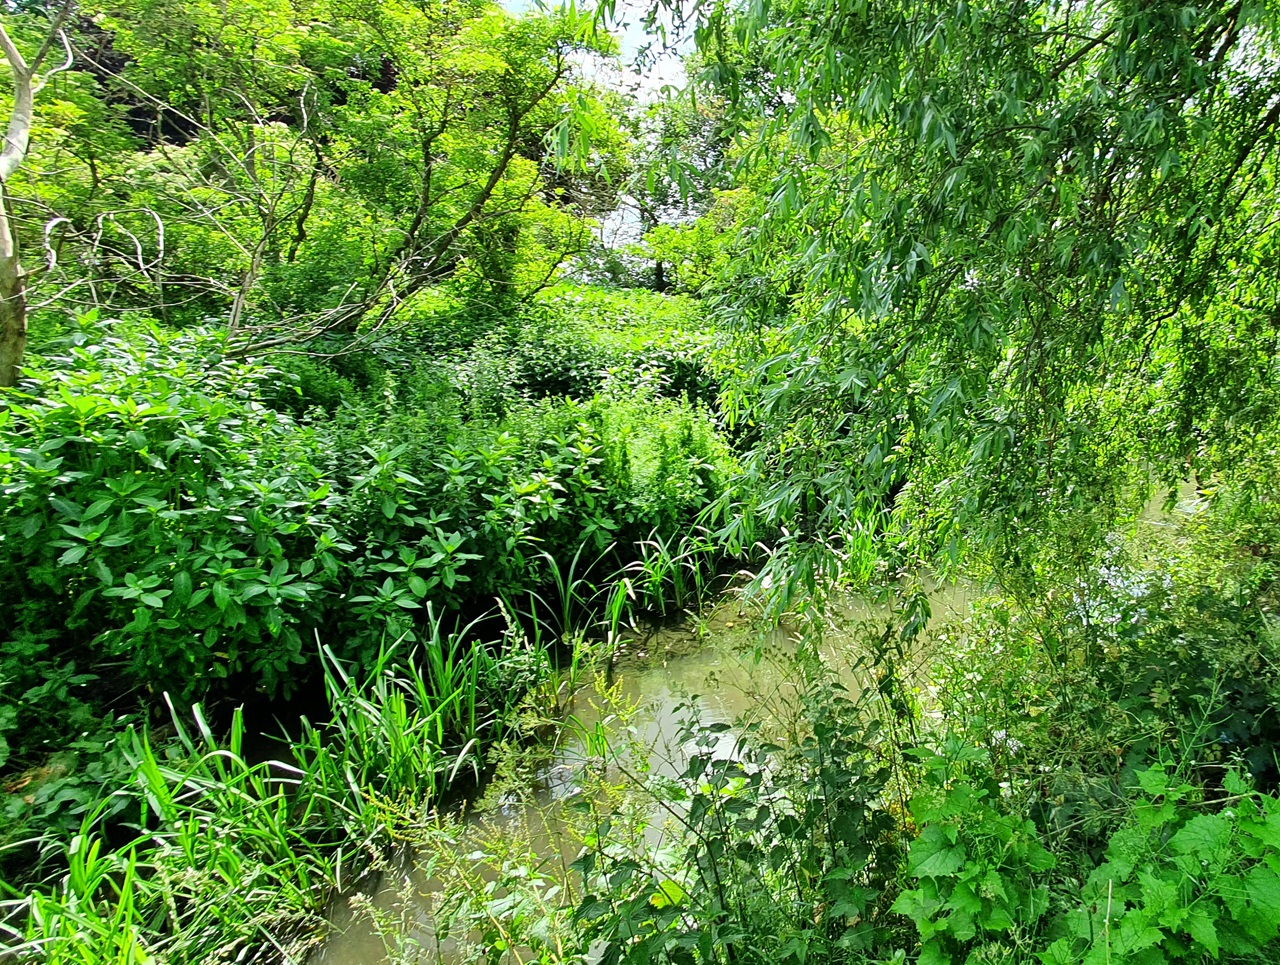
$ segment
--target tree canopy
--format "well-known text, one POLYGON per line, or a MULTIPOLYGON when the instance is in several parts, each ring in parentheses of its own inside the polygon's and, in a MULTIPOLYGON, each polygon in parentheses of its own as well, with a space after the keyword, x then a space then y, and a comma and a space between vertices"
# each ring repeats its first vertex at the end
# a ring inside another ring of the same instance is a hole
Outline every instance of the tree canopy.
MULTIPOLYGON (((50 267, 37 282, 39 293, 59 298, 59 307, 143 308, 168 321, 221 317, 243 352, 303 344, 327 334, 366 334, 411 317, 421 293, 447 280, 469 284, 475 298, 516 303, 552 280, 561 263, 586 243, 590 196, 621 162, 622 141, 598 91, 580 77, 583 58, 612 56, 610 37, 571 11, 516 18, 490 3, 197 3, 145 0, 82 6, 72 32, 73 68, 56 78, 41 100, 36 150, 13 186, 30 247, 45 246, 50 267), (589 130, 593 153, 580 145, 589 130)), ((16 22, 35 36, 40 19, 34 14, 16 22)))
POLYGON ((1274 5, 1249 3, 1081 2, 802 2, 694 5, 687 14, 705 61, 692 90, 720 97, 736 130, 736 185, 748 188, 733 261, 717 289, 725 318, 749 335, 742 350, 753 371, 738 396, 739 416, 759 433, 752 478, 766 483, 754 506, 806 548, 823 543, 861 571, 879 554, 886 527, 931 557, 970 543, 1015 561, 1042 522, 1057 512, 1085 516, 1115 501, 1135 469, 1162 481, 1231 468, 1241 445, 1274 428, 1276 325, 1276 154, 1280 85, 1274 5))

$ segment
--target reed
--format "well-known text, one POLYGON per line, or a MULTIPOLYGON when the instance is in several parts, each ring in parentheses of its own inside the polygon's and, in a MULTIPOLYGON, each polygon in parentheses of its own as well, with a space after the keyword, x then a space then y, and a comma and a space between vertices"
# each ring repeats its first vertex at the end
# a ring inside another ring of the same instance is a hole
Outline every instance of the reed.
POLYGON ((198 707, 194 707, 194 735, 175 712, 176 740, 158 748, 147 734, 130 728, 123 738, 133 777, 114 794, 127 796, 138 810, 131 837, 121 845, 107 842, 121 830, 102 827, 106 800, 84 818, 79 833, 64 845, 65 874, 7 907, 9 921, 26 918, 22 928, 11 927, 14 957, 56 963, 141 963, 154 960, 205 961, 267 946, 280 961, 300 961, 323 927, 322 909, 342 858, 333 852, 332 843, 350 832, 346 822, 335 825, 334 817, 348 812, 343 801, 303 801, 292 791, 303 783, 297 768, 278 762, 251 764, 242 756, 243 721, 236 712, 229 739, 221 746, 214 741, 198 707))
POLYGON ((602 588, 591 580, 590 574, 598 571, 601 562, 616 550, 616 544, 611 543, 598 553, 593 561, 583 569, 582 565, 583 553, 587 546, 585 541, 580 544, 566 567, 562 567, 559 561, 549 553, 542 551, 555 592, 555 598, 551 602, 539 597, 556 614, 561 635, 566 636, 579 627, 578 614, 589 617, 597 611, 596 604, 602 594, 602 588))
POLYGON ((662 616, 689 611, 705 603, 719 554, 717 547, 706 530, 698 526, 692 533, 677 537, 665 536, 655 528, 647 539, 637 544, 641 555, 622 571, 630 578, 644 607, 662 616))
MULTIPOLYGON (((321 646, 330 719, 304 725, 281 759, 252 764, 244 755, 244 722, 237 709, 225 739, 217 741, 198 704, 185 713, 170 705, 175 737, 161 745, 148 732, 128 729, 123 736, 130 777, 87 815, 71 840, 45 840, 45 849, 57 852, 62 872, 30 892, 0 903, 3 944, 13 960, 69 965, 141 965, 152 962, 259 961, 302 962, 325 933, 324 910, 332 895, 351 889, 370 864, 394 845, 405 822, 418 821, 464 770, 478 773, 484 746, 505 735, 514 673, 502 654, 469 637, 470 625, 448 634, 432 613, 430 634, 422 651, 402 654, 400 644, 384 646, 371 666, 358 671, 321 646), (122 795, 130 823, 108 827, 105 816, 122 795)), ((522 658, 516 670, 527 677, 548 666, 522 658)))

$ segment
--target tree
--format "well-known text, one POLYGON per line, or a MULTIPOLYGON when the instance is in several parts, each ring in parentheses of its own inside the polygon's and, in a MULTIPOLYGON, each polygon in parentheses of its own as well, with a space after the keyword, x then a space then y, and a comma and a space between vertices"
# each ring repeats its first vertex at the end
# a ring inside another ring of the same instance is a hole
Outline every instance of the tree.
MULTIPOLYGON (((919 551, 950 557, 967 543, 1010 563, 1026 557, 1056 515, 1096 516, 1095 535, 1105 532, 1117 500, 1134 475, 1152 468, 1165 479, 1230 465, 1232 443, 1274 428, 1273 356, 1277 299, 1275 193, 1280 80, 1274 7, 1239 2, 919 2, 915 0, 790 0, 741 8, 702 6, 697 34, 739 134, 746 179, 765 201, 761 217, 744 228, 744 262, 735 266, 724 313, 759 336, 740 402, 760 435, 754 470, 769 486, 758 505, 803 554, 815 546, 858 572, 880 556, 919 551), (745 83, 741 63, 764 65, 745 83)), ((1061 550, 1097 545, 1083 536, 1061 550)))
POLYGON ((6 188, 10 180, 26 158, 34 115, 34 99, 47 77, 40 81, 37 74, 58 42, 67 50, 67 60, 57 71, 71 67, 71 54, 63 28, 72 6, 72 0, 64 0, 33 56, 27 61, 4 25, 0 22, 0 46, 13 76, 13 101, 3 147, 0 151, 0 387, 12 386, 16 383, 26 348, 27 327, 26 270, 21 259, 18 236, 6 188))
POLYGON ((610 141, 611 118, 575 72, 579 53, 611 51, 608 35, 593 33, 589 20, 565 12, 515 17, 486 2, 297 4, 292 0, 208 5, 179 0, 121 0, 96 5, 70 34, 80 69, 60 93, 103 120, 94 125, 68 124, 46 149, 61 152, 55 179, 44 156, 22 184, 24 203, 56 220, 57 275, 44 283, 65 305, 147 311, 174 323, 216 319, 225 323, 238 353, 297 347, 328 336, 355 346, 413 318, 420 299, 436 286, 460 280, 475 298, 526 297, 586 242, 585 207, 559 189, 568 167, 606 169, 620 149, 610 141), (581 134, 591 128, 603 149, 581 153, 581 134))

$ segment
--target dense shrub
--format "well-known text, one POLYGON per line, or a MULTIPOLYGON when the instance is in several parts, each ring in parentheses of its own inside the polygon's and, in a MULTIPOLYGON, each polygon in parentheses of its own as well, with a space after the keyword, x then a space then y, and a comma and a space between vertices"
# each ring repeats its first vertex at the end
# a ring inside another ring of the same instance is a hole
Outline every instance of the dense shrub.
POLYGON ((290 663, 300 659, 302 612, 318 586, 307 578, 315 572, 324 528, 316 515, 324 500, 314 474, 297 456, 301 440, 294 422, 255 401, 266 369, 222 359, 220 338, 200 330, 176 336, 155 328, 125 339, 93 324, 84 326, 26 389, 7 394, 0 415, 0 481, 7 506, 0 520, 0 564, 13 596, 1 619, 5 644, 57 637, 57 651, 82 665, 110 663, 134 681, 187 689, 243 666, 271 690, 281 686, 290 663))
POLYGON ((280 376, 260 364, 225 360, 220 335, 198 330, 176 333, 154 326, 122 338, 107 325, 87 321, 0 409, 0 577, 11 591, 0 621, 0 670, 6 678, 0 733, 23 734, 15 757, 24 763, 86 716, 76 690, 93 681, 97 699, 139 687, 192 698, 230 686, 287 694, 309 671, 317 630, 343 655, 370 659, 386 635, 416 637, 428 607, 466 611, 490 607, 496 594, 521 594, 554 582, 550 567, 567 563, 585 542, 596 556, 618 540, 610 565, 625 563, 627 542, 687 524, 720 487, 728 456, 704 413, 671 399, 549 401, 512 408, 505 422, 459 421, 457 394, 432 378, 409 386, 405 403, 393 378, 376 400, 357 399, 301 420, 261 404, 264 388, 280 376))
POLYGON ((453 377, 466 394, 471 412, 500 413, 521 402, 552 397, 586 399, 599 392, 619 396, 640 392, 713 405, 720 389, 713 367, 714 338, 706 326, 697 302, 640 291, 619 292, 596 288, 564 286, 548 291, 538 302, 459 353, 453 377))
POLYGON ((333 414, 342 406, 374 403, 390 394, 402 405, 434 408, 444 394, 455 396, 459 406, 450 417, 489 421, 533 400, 569 398, 584 402, 600 392, 617 398, 642 393, 714 406, 720 389, 714 366, 715 339, 695 301, 640 291, 621 292, 589 287, 559 286, 501 316, 446 303, 402 331, 367 345, 336 338, 316 343, 314 355, 284 354, 271 360, 284 376, 265 386, 264 402, 298 416, 316 407, 333 414))
POLYGON ((375 393, 385 379, 386 370, 373 359, 368 359, 354 372, 349 364, 343 365, 341 359, 327 359, 298 355, 283 355, 272 360, 282 377, 264 388, 264 401, 277 408, 299 416, 314 407, 333 412, 343 404, 375 393))

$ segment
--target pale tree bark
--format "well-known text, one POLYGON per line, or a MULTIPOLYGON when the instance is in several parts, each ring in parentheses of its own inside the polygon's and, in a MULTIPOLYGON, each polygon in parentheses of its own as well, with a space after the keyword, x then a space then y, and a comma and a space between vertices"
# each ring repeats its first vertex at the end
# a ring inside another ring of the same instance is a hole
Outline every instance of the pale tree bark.
POLYGON ((22 164, 27 154, 34 112, 34 98, 40 86, 36 81, 36 74, 56 41, 60 40, 68 53, 68 61, 60 69, 70 67, 70 49, 62 28, 71 9, 72 0, 65 0, 39 50, 28 64, 0 22, 0 48, 13 74, 13 105, 0 158, 0 387, 8 387, 16 383, 26 349, 27 331, 26 271, 23 267, 7 189, 9 180, 22 164))
POLYGON ((25 272, 22 268, 9 210, 8 200, 0 181, 0 387, 13 386, 16 382, 25 353, 27 338, 27 307, 25 289, 25 272))

